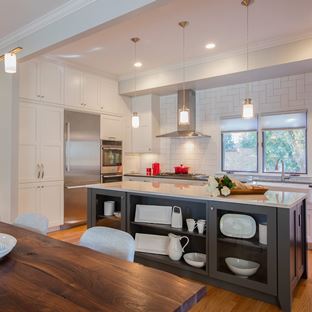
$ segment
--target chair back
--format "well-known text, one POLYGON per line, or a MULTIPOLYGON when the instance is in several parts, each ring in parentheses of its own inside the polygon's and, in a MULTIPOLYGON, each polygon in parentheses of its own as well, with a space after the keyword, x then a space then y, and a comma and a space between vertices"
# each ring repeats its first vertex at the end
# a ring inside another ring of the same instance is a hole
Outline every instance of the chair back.
POLYGON ((36 213, 25 213, 18 215, 18 216, 13 223, 14 225, 39 233, 46 235, 48 230, 48 218, 40 214, 36 213))
POLYGON ((101 226, 97 226, 88 229, 82 236, 80 240, 80 245, 100 252, 106 254, 122 259, 132 262, 134 261, 135 246, 135 242, 133 238, 130 234, 123 231, 111 228, 101 226))

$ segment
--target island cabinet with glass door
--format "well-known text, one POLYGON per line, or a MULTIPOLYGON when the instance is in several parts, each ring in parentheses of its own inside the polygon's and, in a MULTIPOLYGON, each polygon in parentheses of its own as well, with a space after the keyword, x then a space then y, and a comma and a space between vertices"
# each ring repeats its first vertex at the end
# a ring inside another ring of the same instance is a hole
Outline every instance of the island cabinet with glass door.
POLYGON ((156 254, 146 251, 138 250, 134 261, 183 276, 200 280, 207 283, 230 290, 243 295, 279 305, 286 312, 291 312, 292 293, 301 278, 307 278, 307 257, 305 207, 305 194, 269 191, 265 195, 255 196, 246 200, 244 196, 211 199, 201 186, 190 186, 186 189, 181 190, 170 184, 157 185, 158 193, 153 187, 153 183, 129 182, 97 185, 89 187, 89 217, 88 226, 101 225, 109 226, 109 222, 113 217, 103 216, 103 206, 105 201, 114 201, 116 210, 120 211, 119 218, 119 228, 128 232, 135 238, 137 234, 157 235, 165 237, 170 233, 181 236, 188 236, 189 242, 185 249, 185 253, 197 252, 206 255, 206 264, 200 268, 193 267, 186 263, 183 257, 177 261, 171 260, 166 253, 156 254), (183 218, 183 224, 181 229, 173 228, 169 225, 149 223, 136 220, 136 211, 139 205, 150 205, 159 207, 166 206, 180 206, 183 218), (203 234, 199 234, 197 229, 193 232, 188 232, 186 218, 201 219, 206 220, 207 227, 203 234))

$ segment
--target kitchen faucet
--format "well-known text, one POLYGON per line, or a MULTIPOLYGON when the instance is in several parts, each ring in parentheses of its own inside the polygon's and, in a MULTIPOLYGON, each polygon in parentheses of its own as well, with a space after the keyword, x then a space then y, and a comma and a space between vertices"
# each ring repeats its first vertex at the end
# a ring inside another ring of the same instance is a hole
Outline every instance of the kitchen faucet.
POLYGON ((276 163, 275 170, 278 171, 279 167, 279 163, 281 160, 282 168, 281 177, 281 181, 285 181, 286 180, 285 171, 285 164, 283 160, 279 159, 278 159, 276 163))

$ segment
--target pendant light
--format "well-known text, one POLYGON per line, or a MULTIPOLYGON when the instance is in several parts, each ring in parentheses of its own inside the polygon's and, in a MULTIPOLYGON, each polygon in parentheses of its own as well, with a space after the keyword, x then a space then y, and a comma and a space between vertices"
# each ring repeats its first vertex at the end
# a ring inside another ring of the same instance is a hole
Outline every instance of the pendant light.
MULTIPOLYGON (((243 105, 243 109, 242 118, 246 119, 250 119, 254 117, 254 107, 252 99, 250 98, 250 94, 249 83, 247 83, 246 86, 246 97, 244 100, 243 105)), ((248 74, 249 66, 249 7, 251 0, 244 0, 240 3, 245 7, 246 7, 247 12, 246 13, 246 70, 248 74)))
MULTIPOLYGON (((135 38, 131 38, 131 40, 134 44, 134 58, 135 76, 135 92, 134 99, 136 98, 137 92, 137 68, 140 66, 137 66, 138 62, 137 61, 137 42, 141 39, 137 37, 133 37, 135 38)), ((132 117, 132 128, 139 128, 140 124, 140 118, 137 112, 133 112, 132 117)))
POLYGON ((22 48, 18 47, 5 54, 0 56, 0 60, 4 60, 4 64, 5 72, 8 73, 16 73, 17 64, 16 63, 16 54, 22 50, 22 48))
POLYGON ((178 25, 182 28, 183 32, 182 47, 182 65, 183 75, 182 79, 183 83, 183 105, 181 109, 179 109, 179 113, 178 117, 179 119, 178 121, 179 125, 189 125, 190 123, 190 111, 185 105, 185 29, 189 24, 189 22, 187 21, 180 21, 178 25))

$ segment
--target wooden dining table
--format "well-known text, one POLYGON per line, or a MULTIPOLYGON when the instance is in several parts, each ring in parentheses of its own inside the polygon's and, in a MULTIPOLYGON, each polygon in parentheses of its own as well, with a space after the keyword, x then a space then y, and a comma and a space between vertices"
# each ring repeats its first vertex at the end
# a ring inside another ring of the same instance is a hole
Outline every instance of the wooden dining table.
POLYGON ((133 311, 147 311, 151 312, 172 311, 187 311, 205 295, 206 287, 199 283, 187 280, 166 272, 161 271, 138 264, 125 261, 79 246, 56 240, 15 226, 0 222, 0 233, 10 234, 17 239, 17 243, 12 252, 0 260, 0 311, 15 311, 31 312, 40 311, 55 311, 59 312, 66 311, 118 311, 122 312, 133 311))

